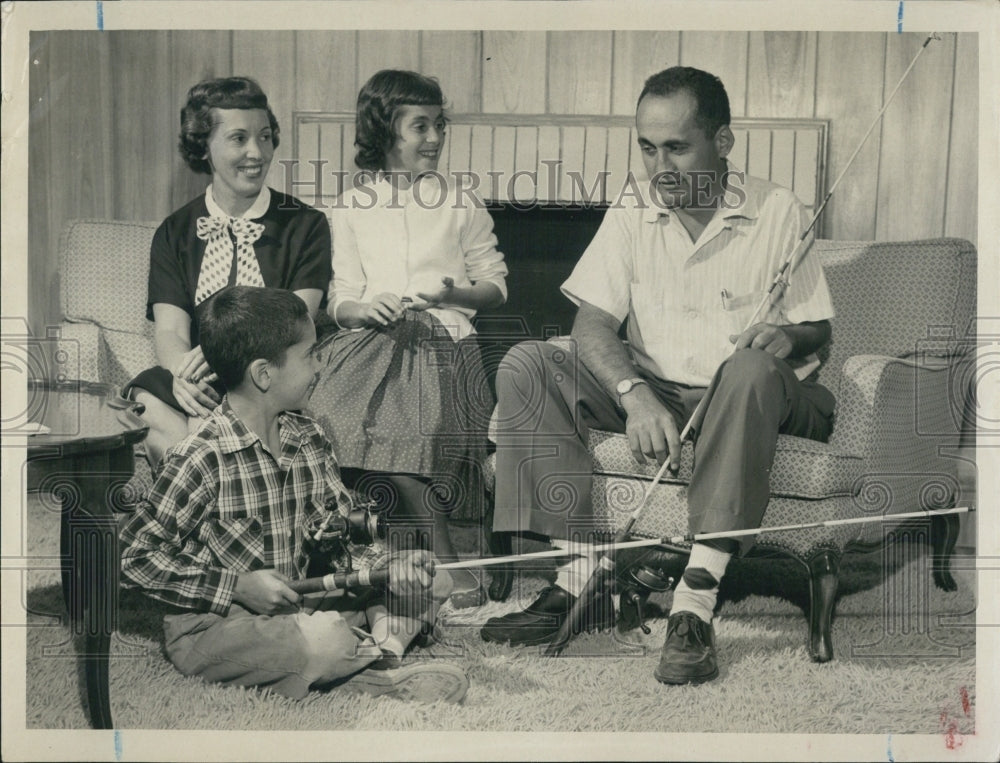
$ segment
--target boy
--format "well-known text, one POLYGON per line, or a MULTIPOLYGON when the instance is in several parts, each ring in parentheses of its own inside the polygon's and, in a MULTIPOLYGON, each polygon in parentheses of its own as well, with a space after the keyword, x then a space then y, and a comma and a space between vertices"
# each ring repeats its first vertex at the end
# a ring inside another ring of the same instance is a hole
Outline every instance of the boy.
POLYGON ((219 292, 201 308, 201 344, 206 360, 229 392, 198 430, 170 450, 151 491, 121 533, 123 581, 174 608, 164 619, 166 656, 182 673, 222 684, 266 687, 287 697, 304 698, 310 687, 348 678, 345 686, 424 701, 461 701, 469 684, 462 670, 434 659, 397 668, 405 649, 433 618, 452 587, 447 574, 434 576, 432 560, 427 552, 410 552, 391 559, 389 596, 356 597, 338 592, 304 600, 288 584, 303 576, 309 561, 302 546, 307 525, 321 520, 332 501, 345 516, 351 507, 351 497, 342 484, 330 445, 312 420, 298 413, 316 384, 315 329, 304 302, 290 291, 234 285, 219 292), (401 616, 402 605, 415 616, 401 616))

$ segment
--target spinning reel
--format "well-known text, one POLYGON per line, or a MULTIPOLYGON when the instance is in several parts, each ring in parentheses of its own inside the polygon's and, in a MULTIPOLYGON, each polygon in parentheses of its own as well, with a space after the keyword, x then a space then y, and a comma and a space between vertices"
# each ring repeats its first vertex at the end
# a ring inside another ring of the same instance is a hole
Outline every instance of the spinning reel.
POLYGON ((620 598, 620 630, 627 631, 638 626, 644 634, 650 634, 651 630, 645 623, 643 614, 645 605, 652 593, 662 593, 670 590, 675 580, 664 571, 672 564, 676 564, 676 557, 663 549, 653 548, 645 550, 633 560, 622 559, 621 572, 616 582, 620 598))
POLYGON ((350 549, 350 545, 369 546, 387 537, 386 515, 372 511, 374 501, 351 510, 346 516, 340 514, 336 499, 329 499, 324 506, 325 515, 315 517, 304 527, 303 552, 309 559, 306 574, 310 576, 326 574, 331 571, 352 572, 353 560, 350 549))

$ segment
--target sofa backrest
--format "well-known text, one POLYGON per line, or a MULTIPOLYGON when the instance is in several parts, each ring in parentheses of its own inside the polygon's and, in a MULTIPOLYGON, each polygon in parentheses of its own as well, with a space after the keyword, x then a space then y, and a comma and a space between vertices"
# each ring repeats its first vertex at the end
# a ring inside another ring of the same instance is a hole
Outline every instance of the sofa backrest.
POLYGON ((91 322, 110 330, 145 334, 149 327, 145 316, 150 245, 158 223, 99 220, 73 220, 66 226, 60 242, 60 294, 63 316, 65 320, 91 322))
POLYGON ((923 353, 938 355, 950 354, 962 347, 975 329, 977 282, 977 255, 973 244, 961 239, 939 238, 904 242, 855 242, 818 239, 807 256, 821 256, 837 315, 832 321, 833 333, 824 364, 819 373, 820 381, 836 392, 842 366, 848 357, 865 354, 907 357, 923 353))

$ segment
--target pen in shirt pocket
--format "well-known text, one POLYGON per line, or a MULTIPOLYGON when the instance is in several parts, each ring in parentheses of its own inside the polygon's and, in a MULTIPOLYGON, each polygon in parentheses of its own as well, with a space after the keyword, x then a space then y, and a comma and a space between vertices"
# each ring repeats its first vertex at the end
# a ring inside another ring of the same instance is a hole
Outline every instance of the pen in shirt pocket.
POLYGON ((729 310, 729 294, 726 288, 721 290, 721 298, 722 306, 724 310, 729 310))

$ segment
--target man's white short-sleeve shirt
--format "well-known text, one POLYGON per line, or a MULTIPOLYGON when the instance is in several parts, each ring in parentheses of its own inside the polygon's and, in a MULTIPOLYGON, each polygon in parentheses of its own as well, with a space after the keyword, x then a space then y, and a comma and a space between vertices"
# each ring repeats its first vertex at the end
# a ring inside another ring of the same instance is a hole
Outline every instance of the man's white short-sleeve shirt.
MULTIPOLYGON (((659 378, 693 386, 707 386, 718 367, 734 350, 729 336, 741 333, 808 224, 808 213, 791 191, 764 180, 737 173, 730 176, 725 205, 719 209, 695 243, 681 222, 660 203, 651 202, 647 184, 636 184, 642 193, 627 194, 607 211, 600 228, 561 290, 573 303, 588 302, 622 321, 628 319, 627 334, 634 363, 659 378)), ((781 324, 830 319, 835 314, 822 267, 814 255, 800 253, 797 265, 788 278, 789 286, 771 314, 758 320, 781 324)))

